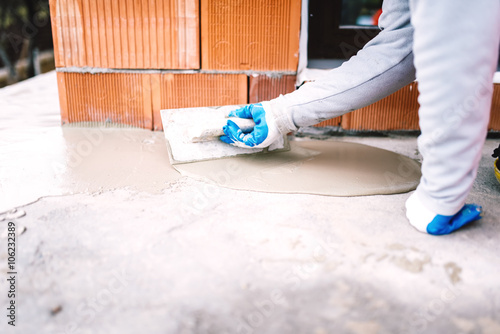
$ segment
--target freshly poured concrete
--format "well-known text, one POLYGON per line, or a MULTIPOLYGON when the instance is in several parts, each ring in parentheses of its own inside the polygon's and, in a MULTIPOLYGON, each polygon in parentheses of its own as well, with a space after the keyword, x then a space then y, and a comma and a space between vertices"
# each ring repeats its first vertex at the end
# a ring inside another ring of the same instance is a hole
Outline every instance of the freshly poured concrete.
MULTIPOLYGON (((166 184, 181 177, 170 165, 164 138, 162 133, 130 128, 108 128, 61 126, 57 111, 56 87, 53 83, 53 73, 36 79, 38 83, 35 88, 29 81, 4 89, 1 94, 2 102, 0 155, 5 157, 0 165, 1 174, 10 176, 2 180, 3 190, 0 194, 0 212, 5 212, 11 208, 35 201, 45 196, 57 196, 83 192, 94 192, 122 188, 129 188, 141 191, 160 192, 166 184), (25 103, 32 103, 30 107, 26 108, 25 103)), ((413 160, 395 153, 362 145, 337 142, 326 143, 315 141, 296 143, 292 152, 272 153, 268 156, 256 155, 179 165, 177 169, 186 175, 216 183, 230 188, 271 192, 302 193, 343 196, 399 193, 415 189, 420 177, 419 166, 413 160), (231 166, 237 166, 236 174, 230 174, 227 179, 223 174, 231 173, 231 166)), ((219 151, 224 153, 227 148, 234 150, 233 154, 240 154, 241 149, 218 142, 219 151)), ((225 113, 224 108, 212 111, 225 113)))
MULTIPOLYGON (((0 150, 20 158, 34 156, 23 164, 14 165, 4 153, 1 157, 0 190, 2 205, 16 195, 12 179, 16 179, 28 198, 43 197, 32 204, 19 205, 17 213, 0 214, 0 237, 10 221, 26 231, 17 238, 18 291, 16 328, 6 325, 6 304, 7 240, 0 238, 0 306, 4 310, 0 326, 0 333, 348 333, 500 333, 500 205, 500 186, 495 179, 491 154, 500 140, 488 140, 483 150, 481 164, 469 200, 483 205, 486 217, 461 231, 443 238, 420 234, 409 225, 404 215, 404 203, 409 194, 346 197, 252 192, 230 189, 184 177, 168 178, 165 169, 156 175, 139 175, 141 170, 152 172, 168 165, 159 162, 168 156, 152 157, 149 148, 164 145, 162 134, 130 129, 116 135, 113 128, 80 164, 96 161, 92 155, 98 153, 102 160, 100 165, 90 166, 80 175, 78 167, 71 169, 71 178, 57 180, 48 164, 59 159, 67 150, 85 137, 83 128, 58 129, 56 81, 53 73, 15 87, 18 92, 0 90, 0 150), (82 185, 107 181, 104 170, 122 168, 120 180, 116 179, 101 190, 82 185), (136 161, 125 158, 127 151, 117 152, 113 142, 126 133, 129 137, 130 151, 136 161), (5 127, 20 129, 20 141, 8 151, 6 147, 13 144, 17 131, 5 132, 5 127), (42 152, 30 148, 37 141, 49 141, 54 147, 38 146, 42 152), (131 164, 130 168, 114 160, 117 156, 131 164), (30 140, 25 139, 29 130, 36 136, 30 140), (34 166, 45 173, 33 174, 34 166), (44 196, 53 190, 59 196, 44 196), (151 186, 150 179, 160 183, 151 186)), ((364 144, 390 150, 420 160, 415 138, 367 138, 349 137, 334 140, 364 144)))
POLYGON ((0 194, 0 213, 10 208, 32 202, 45 196, 65 195, 75 193, 104 191, 119 188, 129 188, 141 191, 161 192, 168 183, 179 178, 179 174, 170 166, 162 134, 138 129, 117 129, 107 128, 99 129, 63 127, 57 126, 40 129, 18 128, 0 131, 0 156, 4 157, 0 165, 0 174, 9 176, 2 180, 3 190, 0 194))
POLYGON ((174 166, 184 175, 194 177, 204 181, 211 181, 218 185, 235 189, 282 193, 300 193, 339 196, 352 196, 403 193, 415 189, 419 182, 420 176, 420 165, 414 160, 393 152, 361 144, 332 141, 308 141, 291 142, 291 151, 264 155, 243 156, 227 159, 212 160, 174 166))
POLYGON ((14 207, 29 203, 46 196, 57 196, 85 192, 91 193, 119 188, 125 188, 156 193, 161 192, 167 184, 179 178, 179 174, 170 166, 163 134, 140 129, 118 128, 61 127, 54 72, 0 90, 0 170, 2 191, 0 193, 0 213, 14 207))

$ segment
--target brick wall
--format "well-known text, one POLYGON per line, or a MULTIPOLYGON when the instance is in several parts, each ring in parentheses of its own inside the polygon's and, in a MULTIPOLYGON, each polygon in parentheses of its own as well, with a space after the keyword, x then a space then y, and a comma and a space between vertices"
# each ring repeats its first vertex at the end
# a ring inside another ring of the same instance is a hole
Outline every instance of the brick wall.
MULTIPOLYGON (((294 90, 298 61, 301 0, 280 0, 265 2, 254 0, 240 1, 226 0, 50 0, 50 7, 62 118, 62 123, 91 122, 124 124, 154 130, 162 130, 160 109, 254 103, 271 99, 294 90)), ((370 130, 418 130, 418 87, 414 82, 381 101, 343 116, 322 122, 318 126, 341 126, 345 129, 359 131, 370 130)), ((500 85, 495 85, 490 129, 500 130, 500 85)))

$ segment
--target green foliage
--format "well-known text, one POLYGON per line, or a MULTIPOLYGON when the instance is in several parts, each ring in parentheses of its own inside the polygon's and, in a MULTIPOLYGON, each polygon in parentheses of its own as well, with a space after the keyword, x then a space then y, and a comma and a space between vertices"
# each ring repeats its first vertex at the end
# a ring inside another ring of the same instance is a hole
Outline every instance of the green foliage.
POLYGON ((49 17, 48 0, 0 0, 0 33, 12 27, 12 26, 21 24, 27 22, 32 22, 35 18, 33 17, 29 17, 29 7, 36 12, 37 19, 45 19, 49 17))
POLYGON ((33 60, 35 47, 38 50, 48 44, 51 46, 50 25, 48 0, 0 0, 0 67, 7 67, 9 70, 9 76, 12 82, 18 81, 18 75, 15 65, 20 57, 27 57, 29 65, 27 71, 27 77, 33 76, 34 70, 34 64, 33 60))

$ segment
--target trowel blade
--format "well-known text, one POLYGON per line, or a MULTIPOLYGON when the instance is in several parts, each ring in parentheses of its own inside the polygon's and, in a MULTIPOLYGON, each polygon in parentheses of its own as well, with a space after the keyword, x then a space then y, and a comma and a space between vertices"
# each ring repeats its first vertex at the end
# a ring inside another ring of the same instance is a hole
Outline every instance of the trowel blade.
POLYGON ((171 164, 177 164, 216 159, 244 155, 288 151, 290 147, 287 137, 285 136, 275 145, 270 148, 243 148, 230 145, 223 142, 216 138, 213 140, 201 142, 193 142, 189 135, 190 129, 204 127, 210 128, 214 124, 220 124, 226 118, 230 111, 242 107, 238 105, 228 105, 230 106, 212 107, 204 107, 161 110, 162 121, 171 164))

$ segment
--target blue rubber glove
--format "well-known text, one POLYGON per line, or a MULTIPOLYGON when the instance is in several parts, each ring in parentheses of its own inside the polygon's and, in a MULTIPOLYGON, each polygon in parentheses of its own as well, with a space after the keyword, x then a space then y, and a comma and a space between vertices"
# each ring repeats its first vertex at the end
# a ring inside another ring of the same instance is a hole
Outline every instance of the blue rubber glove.
POLYGON ((261 103, 251 104, 236 110, 230 112, 229 117, 238 117, 242 118, 253 119, 256 125, 250 133, 244 133, 233 121, 228 120, 226 125, 223 128, 225 135, 219 138, 224 142, 238 147, 255 148, 266 148, 283 136, 282 135, 276 125, 274 118, 268 114, 261 103))
POLYGON ((411 224, 418 230, 422 232, 434 235, 443 235, 451 233, 471 222, 481 219, 482 207, 475 204, 465 204, 455 215, 447 216, 436 214, 425 208, 414 192, 406 202, 406 214, 411 224))

